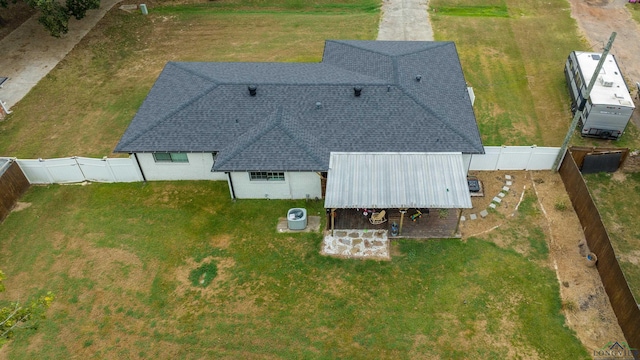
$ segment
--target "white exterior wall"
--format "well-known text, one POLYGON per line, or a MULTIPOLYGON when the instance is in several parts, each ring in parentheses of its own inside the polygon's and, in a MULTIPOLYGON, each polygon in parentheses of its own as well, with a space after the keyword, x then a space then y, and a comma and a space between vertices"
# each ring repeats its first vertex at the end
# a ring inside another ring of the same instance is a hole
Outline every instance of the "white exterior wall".
POLYGON ((469 172, 472 159, 472 154, 462 154, 463 165, 465 170, 467 173, 469 172))
POLYGON ((230 175, 235 196, 240 199, 304 199, 308 196, 312 199, 316 198, 321 198, 321 185, 320 176, 315 172, 285 172, 285 181, 250 181, 249 172, 231 172, 230 175))
POLYGON ((152 153, 137 153, 136 155, 141 168, 147 181, 161 180, 227 180, 225 173, 212 172, 213 162, 213 157, 212 153, 187 153, 189 162, 187 163, 155 162, 154 158, 152 153))

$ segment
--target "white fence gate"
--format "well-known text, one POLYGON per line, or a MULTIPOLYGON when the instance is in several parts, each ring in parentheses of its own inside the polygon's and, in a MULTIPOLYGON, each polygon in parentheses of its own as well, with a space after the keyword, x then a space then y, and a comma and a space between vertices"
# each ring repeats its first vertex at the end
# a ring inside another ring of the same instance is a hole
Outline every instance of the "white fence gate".
POLYGON ((25 160, 18 160, 16 161, 31 184, 71 183, 87 181, 98 182, 129 182, 144 181, 139 168, 132 157, 128 158, 108 158, 98 159, 79 157, 71 157, 69 158, 25 160))
POLYGON ((561 148, 553 147, 521 146, 485 146, 485 154, 481 155, 472 155, 470 166, 470 170, 486 171, 501 170, 551 170, 554 162, 561 148))

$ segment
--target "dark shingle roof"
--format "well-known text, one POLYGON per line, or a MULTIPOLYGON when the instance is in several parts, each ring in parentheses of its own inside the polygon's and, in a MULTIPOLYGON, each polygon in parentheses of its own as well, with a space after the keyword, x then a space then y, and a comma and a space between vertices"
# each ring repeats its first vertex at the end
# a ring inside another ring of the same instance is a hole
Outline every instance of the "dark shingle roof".
POLYGON ((483 147, 455 46, 452 42, 338 41, 326 41, 323 63, 308 64, 272 63, 168 63, 162 72, 116 148, 115 152, 219 152, 213 169, 220 171, 277 170, 323 171, 328 169, 330 151, 357 152, 445 152, 482 153, 483 147), (354 87, 362 87, 362 96, 354 97, 354 87), (256 85, 256 96, 251 96, 247 88, 256 85))

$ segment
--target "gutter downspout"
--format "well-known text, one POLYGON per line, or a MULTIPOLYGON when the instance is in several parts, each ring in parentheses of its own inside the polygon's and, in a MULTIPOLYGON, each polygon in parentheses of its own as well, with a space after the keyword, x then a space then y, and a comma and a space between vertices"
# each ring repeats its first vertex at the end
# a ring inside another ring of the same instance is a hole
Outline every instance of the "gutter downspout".
POLYGON ((230 172, 225 172, 225 173, 227 176, 229 186, 232 200, 236 200, 235 192, 234 189, 231 177, 230 172))
POLYGON ((140 164, 136 153, 132 153, 137 164, 143 179, 143 182, 147 183, 147 180, 140 164))

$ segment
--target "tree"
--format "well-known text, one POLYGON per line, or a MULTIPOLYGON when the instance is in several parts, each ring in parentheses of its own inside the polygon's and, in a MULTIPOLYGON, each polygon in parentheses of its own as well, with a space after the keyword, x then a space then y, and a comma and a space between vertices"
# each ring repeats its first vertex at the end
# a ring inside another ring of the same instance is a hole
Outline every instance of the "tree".
MULTIPOLYGON (((46 294, 38 297, 25 304, 18 302, 13 302, 8 306, 0 307, 0 346, 4 340, 12 337, 15 330, 22 328, 37 328, 38 320, 44 318, 46 310, 54 299, 54 295, 50 292, 46 294)), ((0 292, 5 290, 3 282, 5 275, 0 270, 0 292)))
POLYGON ((49 31, 52 36, 58 37, 68 32, 68 24, 69 20, 72 16, 79 20, 85 17, 87 10, 99 8, 100 0, 65 0, 64 4, 56 0, 0 0, 0 6, 5 7, 9 6, 10 2, 15 4, 18 1, 23 1, 33 8, 39 11, 40 15, 38 21, 49 31))

